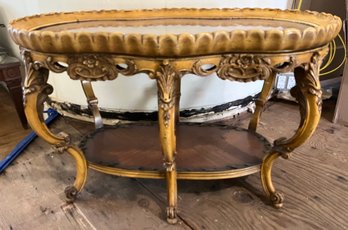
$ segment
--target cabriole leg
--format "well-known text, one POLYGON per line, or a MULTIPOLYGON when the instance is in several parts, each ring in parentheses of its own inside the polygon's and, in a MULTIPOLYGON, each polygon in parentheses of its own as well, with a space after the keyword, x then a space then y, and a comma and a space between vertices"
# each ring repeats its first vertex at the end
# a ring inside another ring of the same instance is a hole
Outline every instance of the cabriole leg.
POLYGON ((167 199, 168 203, 167 212, 167 222, 174 225, 177 221, 177 175, 175 161, 176 147, 175 124, 175 120, 176 111, 175 107, 176 102, 175 85, 175 78, 178 78, 178 75, 170 64, 166 63, 159 67, 159 68, 156 72, 156 76, 158 91, 158 115, 160 134, 160 139, 162 151, 164 158, 164 164, 166 172, 167 190, 167 199))
POLYGON ((26 64, 26 78, 24 86, 25 104, 25 112, 29 123, 31 127, 36 133, 39 136, 47 142, 55 147, 60 152, 66 151, 73 156, 76 162, 76 166, 77 170, 75 182, 73 186, 69 186, 66 190, 67 200, 70 201, 74 200, 76 196, 82 189, 85 183, 87 176, 87 163, 85 157, 79 149, 70 145, 70 141, 68 135, 61 133, 60 135, 56 135, 50 132, 44 121, 43 112, 44 102, 48 99, 48 95, 53 92, 53 87, 47 83, 49 71, 38 63, 34 64, 30 56, 30 53, 24 52, 23 56, 26 64))
POLYGON ((274 161, 280 156, 281 156, 287 159, 293 150, 301 145, 307 140, 309 139, 314 132, 319 122, 320 118, 322 101, 321 96, 322 95, 319 78, 319 69, 322 58, 316 53, 311 57, 311 62, 303 66, 297 67, 294 72, 295 74, 296 85, 291 91, 298 101, 300 110, 301 118, 300 124, 294 135, 290 138, 280 138, 275 141, 273 149, 264 159, 261 168, 261 182, 266 193, 270 198, 274 206, 278 208, 282 206, 283 200, 283 196, 278 192, 274 188, 271 177, 271 172, 274 161))

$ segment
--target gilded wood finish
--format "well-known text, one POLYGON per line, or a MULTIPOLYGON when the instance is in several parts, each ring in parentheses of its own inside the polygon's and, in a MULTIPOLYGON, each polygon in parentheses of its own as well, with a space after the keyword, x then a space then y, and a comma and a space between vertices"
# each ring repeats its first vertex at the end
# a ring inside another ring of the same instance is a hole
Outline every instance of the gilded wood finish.
POLYGON ((176 98, 175 81, 179 76, 173 66, 167 61, 163 61, 163 62, 156 71, 155 77, 157 82, 158 94, 158 118, 160 137, 160 141, 164 158, 164 164, 167 183, 167 197, 168 201, 167 214, 167 221, 173 224, 177 222, 176 212, 177 206, 177 176, 175 160, 176 150, 175 122, 176 121, 175 116, 176 113, 175 108, 176 98))
POLYGON ((261 179, 264 190, 269 195, 274 206, 278 208, 283 205, 283 195, 275 190, 271 178, 271 173, 273 162, 280 156, 285 158, 289 158, 289 154, 296 148, 303 144, 314 132, 319 122, 320 118, 322 100, 321 93, 322 95, 319 78, 319 70, 322 59, 318 53, 314 52, 311 57, 310 62, 296 68, 294 74, 295 72, 296 85, 292 92, 299 102, 301 118, 300 125, 294 136, 288 139, 282 138, 275 140, 273 150, 265 157, 264 162, 261 167, 261 179))
POLYGON ((30 16, 13 21, 10 26, 10 35, 17 44, 22 45, 29 49, 47 53, 114 53, 141 56, 164 57, 182 57, 233 52, 262 52, 299 51, 324 45, 331 41, 341 29, 341 19, 330 14, 307 11, 303 12, 293 10, 261 9, 189 9, 164 9, 129 11, 118 11, 118 10, 57 13, 30 16), (74 28, 70 23, 91 21, 91 19, 100 21, 105 20, 119 20, 119 25, 131 26, 172 25, 172 21, 166 22, 168 18, 180 20, 187 25, 197 25, 197 21, 185 20, 189 18, 204 21, 204 25, 211 26, 226 26, 231 24, 231 18, 246 18, 279 20, 277 26, 272 29, 237 29, 230 31, 220 29, 211 34, 203 32, 192 34, 188 31, 177 34, 166 33, 161 35, 135 33, 125 34, 118 32, 103 31, 93 32, 83 31, 75 32, 65 29, 67 25, 72 29, 80 27, 76 24, 74 28), (294 20, 307 26, 303 29, 296 28, 292 26, 286 26, 286 22, 290 22, 294 20), (56 24, 65 25, 56 30, 45 30, 45 28, 56 24))
POLYGON ((268 79, 265 80, 264 83, 261 93, 260 97, 255 101, 256 107, 253 115, 251 119, 248 127, 250 131, 255 132, 256 132, 257 126, 259 122, 260 117, 264 106, 268 99, 273 88, 274 83, 276 78, 276 72, 272 72, 268 79))
POLYGON ((274 188, 271 178, 272 165, 279 156, 287 158, 292 151, 306 141, 313 133, 319 121, 321 108, 321 93, 319 79, 319 67, 328 50, 327 43, 335 37, 340 29, 341 23, 337 17, 324 13, 270 10, 239 9, 210 10, 174 9, 127 11, 106 11, 69 14, 52 14, 29 17, 12 22, 10 33, 15 42, 20 45, 26 66, 26 78, 24 86, 25 110, 29 123, 39 136, 56 147, 59 152, 66 151, 73 156, 76 162, 77 171, 75 183, 66 189, 67 201, 72 201, 84 186, 87 174, 87 167, 112 175, 147 178, 167 178, 167 219, 169 223, 177 223, 177 179, 223 179, 244 176, 260 171, 263 188, 275 207, 282 207, 284 197, 274 188), (297 131, 292 138, 280 138, 275 141, 272 149, 265 157, 262 164, 243 168, 214 172, 177 172, 175 159, 176 151, 175 125, 179 118, 180 82, 182 76, 191 73, 206 77, 214 73, 223 80, 246 82, 260 80, 265 81, 260 97, 256 104, 256 111, 250 122, 249 131, 255 134, 263 106, 266 102, 273 85, 276 74, 295 70, 296 85, 292 92, 299 102, 301 121, 297 131), (82 151, 71 144, 67 134, 56 135, 50 132, 43 120, 42 113, 44 102, 49 101, 48 95, 54 90, 47 82, 49 71, 60 73, 66 71, 72 80, 80 80, 96 122, 96 128, 100 128, 102 123, 95 96, 93 92, 91 82, 96 81, 115 80, 119 74, 129 76, 139 73, 145 73, 157 82, 158 96, 158 118, 160 142, 164 160, 164 172, 125 169, 98 165, 93 163, 87 163, 82 151), (286 18, 295 17, 301 23, 306 24, 308 28, 301 30, 286 28, 280 31, 274 29, 268 30, 254 30, 223 32, 193 34, 170 35, 136 35, 119 37, 119 33, 75 33, 67 31, 56 32, 39 30, 46 26, 54 25, 58 22, 76 22, 76 17, 83 21, 91 17, 96 20, 109 20, 111 14, 121 19, 139 19, 149 17, 153 19, 144 23, 157 23, 167 17, 168 13, 176 20, 188 15, 194 19, 207 19, 215 18, 226 19, 240 16, 261 19, 275 19, 292 22, 286 18))
POLYGON ((87 178, 87 162, 82 152, 78 148, 71 145, 70 142, 69 136, 63 133, 56 135, 50 132, 43 119, 43 107, 48 98, 48 95, 53 92, 52 86, 47 83, 49 71, 39 62, 35 62, 32 58, 29 52, 23 51, 22 54, 26 64, 26 77, 24 85, 25 105, 25 112, 29 123, 31 127, 38 135, 49 143, 56 147, 57 151, 61 152, 66 151, 75 159, 76 165, 76 177, 74 185, 67 187, 65 191, 67 199, 67 201, 73 201, 78 193, 82 190, 87 178))
MULTIPOLYGON (((82 188, 86 180, 87 164, 81 151, 69 145, 64 138, 51 134, 40 117, 42 105, 52 91, 52 87, 47 84, 48 70, 55 72, 61 72, 65 70, 73 80, 82 80, 88 100, 93 101, 94 95, 89 81, 96 81, 116 78, 120 71, 126 75, 133 75, 140 72, 146 73, 153 79, 157 80, 160 135, 164 160, 165 173, 153 171, 131 170, 102 166, 90 163, 89 167, 98 171, 114 175, 147 178, 166 178, 168 190, 168 207, 167 212, 168 222, 176 223, 177 195, 176 179, 221 179, 238 177, 248 175, 260 171, 262 184, 266 193, 276 207, 281 207, 283 202, 283 196, 275 190, 271 178, 271 171, 274 161, 280 156, 287 157, 290 152, 308 139, 314 131, 320 116, 321 95, 319 79, 318 78, 320 62, 327 52, 327 46, 305 52, 286 54, 257 54, 219 55, 181 59, 149 59, 125 56, 108 56, 108 65, 102 64, 105 68, 103 76, 99 70, 94 70, 90 80, 86 80, 87 74, 81 74, 85 70, 76 67, 76 62, 70 67, 71 60, 88 60, 89 56, 78 58, 66 55, 46 54, 23 50, 23 55, 26 59, 27 75, 25 86, 26 110, 29 122, 35 131, 43 138, 60 149, 66 150, 75 157, 78 170, 75 185, 66 189, 68 200, 73 200, 82 188), (217 172, 182 172, 177 176, 175 164, 176 147, 175 128, 176 116, 179 106, 178 97, 180 93, 178 86, 182 75, 189 73, 194 73, 204 77, 216 72, 220 79, 245 81, 265 80, 264 86, 256 107, 256 111, 249 125, 249 131, 255 132, 264 105, 273 86, 276 73, 290 71, 295 68, 297 86, 292 91, 300 103, 301 121, 299 128, 293 137, 289 139, 281 138, 275 141, 273 149, 265 158, 263 164, 249 167, 242 169, 217 172), (111 66, 116 67, 122 65, 124 69, 110 70, 111 66), (68 67, 62 67, 60 63, 67 63, 68 67), (207 64, 210 68, 206 69, 207 64)), ((92 65, 99 62, 93 58, 92 65)), ((98 120, 98 112, 93 112, 98 120)), ((103 64, 106 59, 101 59, 103 64)))

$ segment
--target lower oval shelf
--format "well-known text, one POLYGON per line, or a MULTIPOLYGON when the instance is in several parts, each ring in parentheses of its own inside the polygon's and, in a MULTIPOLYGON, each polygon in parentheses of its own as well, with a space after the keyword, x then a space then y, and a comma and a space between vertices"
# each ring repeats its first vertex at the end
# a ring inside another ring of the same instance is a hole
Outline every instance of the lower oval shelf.
MULTIPOLYGON (((249 175, 260 171, 260 167, 263 157, 269 152, 271 145, 264 137, 256 133, 249 132, 245 129, 237 128, 224 125, 210 125, 190 124, 178 124, 176 129, 177 143, 177 151, 176 160, 178 179, 194 179, 201 180, 234 178, 249 175)), ((80 145, 89 163, 89 167, 93 169, 104 173, 121 176, 140 178, 165 178, 165 170, 163 164, 163 156, 161 152, 159 133, 159 129, 157 124, 134 124, 130 125, 120 125, 116 127, 100 129, 84 138, 80 145)))

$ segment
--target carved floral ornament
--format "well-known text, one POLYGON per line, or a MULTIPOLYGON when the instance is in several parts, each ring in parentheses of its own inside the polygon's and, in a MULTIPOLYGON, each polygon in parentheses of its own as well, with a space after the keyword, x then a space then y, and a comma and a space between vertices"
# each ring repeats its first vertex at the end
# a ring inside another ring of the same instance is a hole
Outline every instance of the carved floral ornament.
POLYGON ((306 78, 305 78, 308 82, 307 84, 309 88, 309 93, 313 94, 314 95, 321 95, 321 89, 319 75, 319 71, 322 60, 322 59, 318 53, 314 53, 311 59, 311 61, 308 65, 306 70, 308 71, 308 74, 306 78))
POLYGON ((36 72, 37 71, 42 67, 43 67, 43 63, 36 61, 34 62, 31 57, 30 52, 23 50, 21 50, 21 54, 25 64, 26 77, 24 83, 24 96, 33 92, 35 92, 43 88, 47 88, 47 94, 51 93, 52 90, 53 92, 53 88, 49 85, 47 83, 48 78, 48 74, 36 72), (46 87, 49 86, 51 87, 46 87))
POLYGON ((112 80, 116 78, 118 74, 118 72, 115 65, 113 65, 112 60, 105 57, 94 55, 85 55, 81 56, 73 57, 68 60, 68 65, 67 72, 71 79, 76 80, 112 80))
POLYGON ((124 75, 133 75, 137 72, 137 68, 134 61, 131 59, 125 59, 123 63, 116 63, 113 58, 108 56, 91 54, 92 55, 77 55, 79 56, 69 58, 68 61, 67 74, 74 80, 92 80, 90 81, 99 80, 111 80, 115 79, 118 75, 120 73, 124 75))
POLYGON ((26 64, 26 70, 38 70, 41 68, 45 68, 53 72, 57 73, 61 73, 66 71, 71 79, 76 80, 87 80, 91 81, 102 80, 111 80, 116 79, 119 73, 126 75, 133 75, 137 72, 137 68, 134 61, 131 59, 125 59, 120 63, 116 62, 113 58, 105 55, 90 54, 86 55, 76 55, 66 58, 68 63, 62 63, 57 60, 54 56, 49 56, 46 58, 39 61, 33 61, 29 51, 24 50, 22 53, 23 58, 26 64))
MULTIPOLYGON (((306 120, 310 119, 310 115, 308 109, 308 96, 306 95, 311 95, 315 97, 316 104, 317 108, 313 108, 320 113, 322 109, 322 93, 320 85, 319 72, 320 66, 324 57, 316 52, 312 55, 309 63, 304 64, 295 70, 295 74, 296 84, 290 91, 292 96, 295 97, 298 102, 300 111, 301 119, 299 127, 303 127, 306 120)), ((290 153, 294 150, 294 147, 288 147, 289 139, 283 137, 274 141, 274 145, 273 149, 277 152, 281 154, 283 158, 287 159, 290 157, 290 153)))
POLYGON ((218 77, 224 80, 230 80, 242 82, 254 81, 259 80, 263 80, 268 78, 272 72, 287 72, 293 70, 296 64, 295 58, 291 56, 279 63, 272 63, 272 59, 266 56, 247 54, 235 54, 231 55, 227 55, 222 57, 218 65, 210 64, 211 65, 204 64, 200 61, 197 61, 194 65, 192 69, 192 73, 202 76, 206 76, 216 72, 218 77), (204 65, 209 67, 207 69, 204 65))
MULTIPOLYGON (((315 52, 312 56, 310 62, 306 64, 302 65, 303 71, 303 76, 298 76, 296 81, 298 83, 290 91, 292 96, 296 98, 299 103, 300 107, 301 117, 305 117, 307 112, 306 107, 306 103, 304 93, 314 95, 316 99, 316 103, 320 112, 322 108, 322 93, 319 76, 320 68, 323 58, 319 53, 315 52)), ((299 75, 302 73, 297 73, 299 75)))
POLYGON ((272 71, 271 64, 271 60, 268 58, 264 58, 252 55, 233 55, 222 59, 217 74, 221 79, 225 79, 239 81, 249 81, 262 80, 268 78, 272 71))
POLYGON ((165 126, 167 127, 171 118, 170 115, 169 110, 174 106, 175 102, 175 78, 179 76, 178 74, 172 66, 167 63, 164 64, 159 66, 159 68, 156 72, 157 79, 158 93, 158 98, 160 107, 163 111, 164 121, 165 126))
MULTIPOLYGON (((137 64, 140 64, 141 60, 140 61, 130 58, 117 58, 114 56, 94 54, 82 55, 76 55, 68 57, 54 57, 56 56, 41 57, 39 61, 33 61, 29 51, 24 51, 23 56, 26 63, 27 69, 37 70, 41 68, 45 68, 57 73, 66 71, 70 77, 75 80, 87 80, 91 81, 106 80, 112 80, 117 78, 118 74, 131 75, 141 72, 154 73, 147 69, 138 69, 137 64), (66 60, 66 64, 62 64, 59 60, 66 60)), ((187 60, 193 63, 190 70, 175 67, 175 71, 180 74, 190 72, 202 76, 207 76, 215 72, 217 73, 217 76, 223 79, 245 82, 259 80, 263 80, 269 77, 272 72, 285 72, 292 71, 297 64, 295 57, 291 56, 283 57, 274 62, 270 57, 264 55, 242 54, 232 54, 219 57, 215 57, 215 61, 210 65, 205 64, 207 61, 202 58, 197 61, 197 59, 187 60)), ((174 63, 169 62, 167 65, 174 67, 174 63)), ((153 62, 158 62, 158 60, 153 60, 153 62)))
MULTIPOLYGON (((66 71, 70 77, 75 80, 87 80, 91 81, 106 80, 111 80, 116 79, 119 73, 127 76, 143 72, 153 75, 155 70, 152 71, 148 68, 144 68, 142 61, 131 57, 119 57, 115 56, 98 54, 76 55, 68 57, 64 56, 40 56, 37 60, 33 60, 29 51, 25 50, 21 53, 26 64, 26 68, 30 71, 45 68, 53 72, 60 73, 66 71), (138 69, 137 65, 141 66, 138 69)), ((204 57, 186 60, 192 63, 191 69, 184 68, 180 69, 175 63, 170 61, 167 65, 175 66, 175 70, 180 74, 189 73, 193 73, 202 76, 208 76, 215 72, 222 79, 244 82, 266 79, 273 72, 286 72, 291 71, 297 66, 299 66, 304 59, 300 58, 301 62, 296 61, 296 55, 292 56, 277 57, 274 60, 267 55, 239 54, 230 54, 232 55, 214 56, 214 63, 208 64, 204 57)), ((157 62, 161 60, 153 60, 153 62, 157 62)), ((311 62, 313 66, 313 56, 311 62)), ((151 60, 146 61, 151 63, 151 60)), ((323 54, 316 54, 320 56, 323 54)))
POLYGON ((306 65, 305 68, 307 73, 305 78, 303 79, 304 83, 304 87, 308 90, 308 93, 313 95, 316 97, 316 101, 318 108, 318 109, 321 113, 322 105, 322 91, 321 89, 319 76, 320 68, 323 59, 318 53, 314 53, 311 59, 311 62, 306 65))

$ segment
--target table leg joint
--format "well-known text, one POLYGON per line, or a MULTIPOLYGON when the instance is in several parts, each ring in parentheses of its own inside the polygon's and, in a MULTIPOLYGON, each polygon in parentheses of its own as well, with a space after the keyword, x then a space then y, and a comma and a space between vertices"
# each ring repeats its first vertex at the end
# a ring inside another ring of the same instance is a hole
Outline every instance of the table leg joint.
POLYGON ((176 171, 176 166, 175 159, 172 161, 166 161, 164 162, 164 166, 167 172, 171 172, 176 171))

